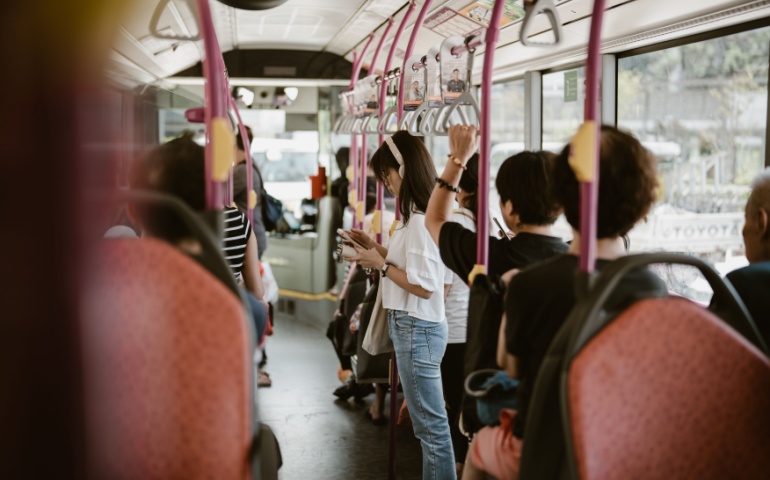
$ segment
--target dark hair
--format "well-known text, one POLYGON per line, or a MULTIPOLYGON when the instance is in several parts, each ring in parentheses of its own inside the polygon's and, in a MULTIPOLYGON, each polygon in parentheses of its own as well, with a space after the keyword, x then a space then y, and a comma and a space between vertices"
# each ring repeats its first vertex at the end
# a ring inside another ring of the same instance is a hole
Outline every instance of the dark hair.
MULTIPOLYGON (((407 224, 412 212, 425 213, 436 175, 435 167, 429 153, 421 140, 402 130, 395 133, 391 138, 404 160, 404 174, 398 194, 399 200, 399 207, 404 224, 407 224)), ((399 171, 399 165, 386 142, 383 143, 371 158, 371 167, 375 176, 379 182, 385 183, 388 170, 399 171)))
MULTIPOLYGON (((147 156, 134 164, 131 173, 131 188, 170 194, 182 200, 193 210, 200 211, 205 210, 205 159, 204 148, 195 143, 190 136, 184 136, 152 149, 147 156)), ((142 226, 153 235, 174 243, 190 236, 189 232, 183 221, 174 213, 162 207, 141 207, 137 206, 133 209, 140 215, 142 226)))
POLYGON ((458 72, 459 75, 459 69, 455 68, 452 72, 452 73, 457 72, 458 72))
MULTIPOLYGON (((635 137, 612 126, 602 126, 601 131, 599 175, 599 188, 597 230, 597 238, 611 238, 624 235, 630 231, 636 223, 648 213, 655 199, 658 184, 655 158, 635 137)), ((569 164, 569 144, 556 158, 553 169, 553 188, 556 201, 563 207, 566 218, 572 227, 579 232, 580 224, 580 185, 569 164)))
POLYGON ((349 165, 350 157, 350 147, 341 147, 336 151, 335 156, 336 163, 343 177, 346 175, 346 171, 349 165))
MULTIPOLYGON (((240 133, 240 129, 238 129, 238 132, 236 136, 236 144, 238 149, 242 151, 245 151, 245 147, 240 133)), ((253 134, 251 128, 247 126, 245 126, 245 130, 246 130, 250 146, 251 145, 253 141, 253 134)))
POLYGON ((473 154, 473 155, 466 164, 467 169, 463 171, 462 175, 460 179, 459 186, 464 192, 468 193, 461 206, 470 210, 474 214, 474 219, 478 217, 478 158, 478 154, 473 154))
POLYGON ((542 151, 535 152, 524 151, 505 160, 498 171, 495 183, 500 199, 503 204, 510 200, 522 224, 543 226, 554 224, 561 210, 555 203, 550 190, 550 177, 551 163, 555 156, 552 152, 542 151))

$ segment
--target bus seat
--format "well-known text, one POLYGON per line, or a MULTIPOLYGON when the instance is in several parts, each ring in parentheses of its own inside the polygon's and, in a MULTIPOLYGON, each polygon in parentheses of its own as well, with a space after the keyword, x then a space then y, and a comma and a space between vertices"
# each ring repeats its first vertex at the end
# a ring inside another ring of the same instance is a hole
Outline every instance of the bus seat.
POLYGON ((104 242, 95 262, 86 300, 83 333, 90 478, 251 478, 250 455, 254 431, 254 392, 249 333, 242 303, 227 287, 194 261, 164 242, 152 239, 131 240, 113 239, 104 242))
POLYGON ((567 396, 575 460, 580 479, 700 478, 760 478, 770 470, 770 458, 765 454, 770 438, 770 361, 754 346, 706 309, 682 298, 654 298, 637 302, 614 319, 575 356, 569 369, 567 396))
POLYGON ((758 447, 746 444, 761 436, 766 446, 770 440, 770 420, 767 409, 770 399, 770 367, 767 346, 734 290, 714 269, 698 258, 680 254, 660 252, 625 256, 602 268, 589 292, 580 298, 550 345, 532 388, 523 441, 520 476, 529 480, 593 478, 712 478, 710 474, 734 479, 761 460, 767 469, 770 465, 757 457, 733 472, 719 469, 734 468, 727 458, 709 459, 704 449, 694 457, 695 448, 724 447, 715 455, 740 457, 758 447), (619 312, 606 312, 603 307, 628 272, 654 264, 679 264, 697 268, 712 288, 719 315, 682 298, 652 296, 641 291, 630 300, 637 300, 619 312), (617 325, 634 333, 614 337, 617 325), (643 471, 633 471, 639 459, 645 462, 643 471), (590 373, 576 361, 591 362, 590 373), (615 436, 612 440, 598 440, 595 435, 615 436), (687 468, 697 469, 698 475, 687 475, 687 468), (656 468, 666 472, 662 475, 650 473, 656 468), (594 361, 593 355, 601 350, 603 355, 594 361), (599 432, 595 425, 603 425, 605 432, 599 432), (582 386, 591 382, 590 392, 582 386))

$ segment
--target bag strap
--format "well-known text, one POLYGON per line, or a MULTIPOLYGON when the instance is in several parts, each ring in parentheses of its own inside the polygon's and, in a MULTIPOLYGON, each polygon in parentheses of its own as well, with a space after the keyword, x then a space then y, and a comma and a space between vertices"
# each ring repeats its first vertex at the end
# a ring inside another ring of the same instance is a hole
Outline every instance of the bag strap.
POLYGON ((265 189, 263 177, 262 177, 260 168, 259 167, 256 163, 252 163, 250 166, 255 169, 260 181, 260 195, 263 201, 267 193, 265 189))

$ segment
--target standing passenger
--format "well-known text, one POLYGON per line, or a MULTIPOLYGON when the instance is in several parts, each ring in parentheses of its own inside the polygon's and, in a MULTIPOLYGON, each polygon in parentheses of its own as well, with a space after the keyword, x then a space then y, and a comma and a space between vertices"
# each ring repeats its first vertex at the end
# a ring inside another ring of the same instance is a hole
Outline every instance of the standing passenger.
MULTIPOLYGON (((465 278, 461 277, 447 268, 445 280, 445 306, 448 328, 448 343, 446 352, 441 364, 442 381, 446 402, 458 477, 462 474, 463 463, 468 451, 469 440, 460 430, 459 422, 462 404, 464 380, 463 373, 464 372, 470 289, 465 278)), ((466 165, 459 182, 461 192, 456 195, 459 208, 453 210, 449 221, 455 222, 472 232, 476 231, 478 204, 478 155, 473 155, 466 165)))
MULTIPOLYGON (((526 151, 512 156, 501 165, 496 178, 496 186, 500 199, 500 207, 505 225, 517 235, 513 239, 489 237, 489 262, 487 276, 499 276, 509 270, 526 266, 565 252, 568 247, 561 238, 554 235, 552 226, 561 211, 554 203, 550 194, 549 168, 554 156, 551 152, 530 152, 526 151)), ((455 195, 453 189, 459 184, 465 165, 477 149, 476 128, 457 125, 449 127, 450 157, 439 181, 446 185, 443 189, 440 182, 433 190, 426 215, 426 225, 432 237, 439 247, 445 265, 466 280, 476 262, 477 236, 475 232, 451 220, 452 201, 455 195)))
POLYGON ((373 156, 371 165, 375 175, 399 200, 399 207, 403 223, 394 230, 387 250, 362 232, 354 230, 352 236, 364 246, 353 259, 365 268, 377 268, 382 274, 382 294, 383 306, 388 309, 389 328, 397 359, 403 388, 416 436, 421 442, 423 458, 423 478, 435 480, 456 479, 455 462, 442 389, 440 365, 446 349, 448 331, 444 313, 443 289, 444 269, 438 250, 425 228, 425 212, 435 175, 435 167, 427 150, 421 141, 402 130, 388 138, 373 156))
MULTIPOLYGON (((522 270, 511 278, 508 285, 498 356, 508 375, 520 379, 517 394, 517 411, 505 410, 501 413, 502 426, 482 428, 473 440, 465 466, 463 480, 485 479, 485 472, 501 479, 517 479, 526 419, 537 374, 551 343, 570 313, 576 301, 576 282, 581 238, 580 228, 580 185, 569 165, 570 148, 569 144, 556 159, 552 171, 554 199, 563 207, 565 215, 573 230, 574 237, 568 252, 522 270)), ((603 126, 601 130, 596 255, 596 267, 599 271, 612 261, 626 254, 623 238, 647 213, 655 200, 657 181, 654 157, 634 137, 613 127, 603 126)), ((666 295, 666 285, 647 269, 640 269, 627 274, 605 304, 607 311, 616 311, 624 306, 631 296, 647 292, 666 295)), ((554 463, 562 461, 555 446, 554 463)))

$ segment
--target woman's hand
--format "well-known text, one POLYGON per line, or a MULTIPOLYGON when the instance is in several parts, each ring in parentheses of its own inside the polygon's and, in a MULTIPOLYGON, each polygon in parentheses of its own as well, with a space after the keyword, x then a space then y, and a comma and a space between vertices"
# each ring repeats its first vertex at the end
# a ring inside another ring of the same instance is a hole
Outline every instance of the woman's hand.
POLYGON ((349 258, 351 261, 355 261, 359 265, 364 268, 370 268, 380 270, 385 263, 385 259, 379 254, 375 248, 366 249, 355 245, 354 246, 358 254, 354 257, 349 258))
POLYGON ((350 237, 352 239, 367 249, 373 249, 377 244, 375 240, 374 240, 367 234, 364 231, 356 229, 353 229, 345 231, 350 237))
POLYGON ((477 130, 475 126, 461 125, 453 125, 448 128, 449 150, 452 155, 456 157, 465 164, 476 151, 478 148, 479 139, 477 130))

